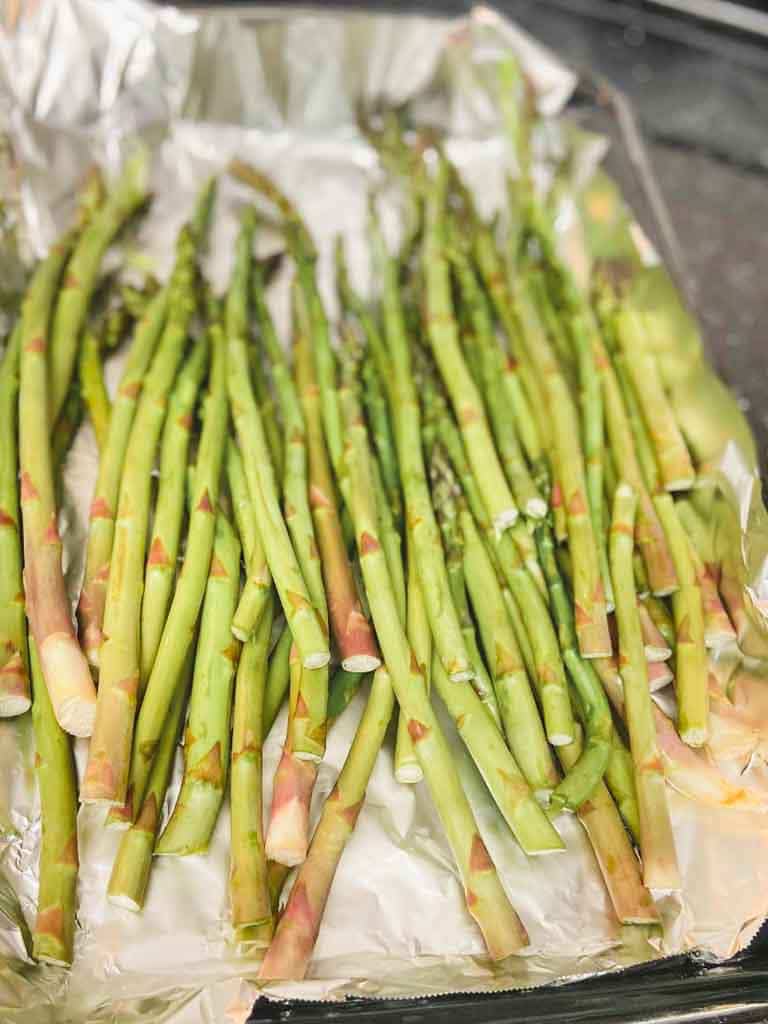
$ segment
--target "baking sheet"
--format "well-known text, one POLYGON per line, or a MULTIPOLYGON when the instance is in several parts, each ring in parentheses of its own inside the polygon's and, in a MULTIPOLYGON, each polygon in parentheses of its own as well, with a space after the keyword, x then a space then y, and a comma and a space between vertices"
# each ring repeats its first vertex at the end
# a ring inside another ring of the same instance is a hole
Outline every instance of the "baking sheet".
MULTIPOLYGON (((318 244, 321 285, 331 316, 335 312, 331 250, 337 232, 346 237, 354 281, 367 291, 372 285, 364 230, 367 192, 384 183, 376 155, 357 129, 357 104, 407 103, 413 120, 445 131, 448 149, 488 216, 502 203, 505 171, 515 166, 499 124, 494 65, 508 47, 516 51, 534 82, 539 110, 547 119, 535 140, 537 181, 545 188, 558 162, 570 157, 572 192, 558 218, 564 253, 587 275, 597 206, 589 196, 618 197, 594 175, 606 144, 558 119, 576 85, 575 75, 529 38, 484 6, 462 19, 272 12, 190 14, 129 0, 41 0, 7 8, 8 30, 0 40, 0 111, 12 149, 23 240, 28 256, 41 255, 71 215, 76 186, 93 159, 113 173, 139 138, 151 149, 153 204, 128 248, 131 260, 166 274, 177 228, 189 213, 201 183, 236 155, 268 171, 297 202, 318 244)), ((688 950, 726 958, 749 942, 768 910, 768 776, 758 747, 716 769, 750 791, 755 810, 706 807, 670 790, 670 803, 684 888, 682 896, 661 898, 662 930, 618 927, 589 845, 575 818, 563 814, 556 822, 568 849, 557 857, 526 859, 512 841, 472 763, 446 720, 446 729, 485 840, 532 941, 526 954, 493 966, 467 913, 451 856, 425 788, 394 783, 391 739, 378 759, 358 823, 336 876, 307 982, 266 986, 266 995, 335 999, 347 994, 393 996, 508 989, 589 975, 688 950)), ((0 1013, 4 1020, 245 1020, 256 995, 257 962, 235 955, 227 913, 228 821, 224 807, 208 856, 156 860, 145 911, 139 916, 107 904, 104 895, 117 837, 101 828, 102 811, 80 809, 79 929, 72 972, 33 966, 26 951, 22 921, 33 921, 40 828, 30 722, 0 722, 0 955, 0 1013)), ((738 512, 744 576, 757 616, 768 592, 764 516, 748 438, 734 405, 699 364, 694 384, 682 373, 673 393, 683 413, 717 394, 720 428, 705 456, 713 474, 720 473, 738 512)), ((88 503, 96 471, 96 446, 87 424, 77 437, 66 467, 64 520, 68 581, 77 594, 88 503)), ((218 289, 228 280, 239 209, 254 195, 222 176, 206 270, 218 289)), ((662 288, 664 311, 689 333, 667 332, 666 372, 674 374, 684 339, 696 346, 695 329, 675 308, 653 249, 646 241, 637 281, 662 288)), ((332 731, 312 803, 313 821, 342 764, 365 698, 360 694, 332 731)), ((265 807, 286 727, 283 712, 265 744, 265 807)), ((382 213, 390 240, 398 238, 401 203, 395 187, 381 191, 382 213)), ((284 329, 290 269, 285 265, 269 299, 284 329)), ((267 224, 258 235, 264 253, 280 244, 267 224)), ((603 242, 618 253, 625 241, 618 223, 603 242)), ((119 356, 107 368, 112 387, 119 375, 119 356)), ((179 790, 180 759, 165 811, 179 790)))

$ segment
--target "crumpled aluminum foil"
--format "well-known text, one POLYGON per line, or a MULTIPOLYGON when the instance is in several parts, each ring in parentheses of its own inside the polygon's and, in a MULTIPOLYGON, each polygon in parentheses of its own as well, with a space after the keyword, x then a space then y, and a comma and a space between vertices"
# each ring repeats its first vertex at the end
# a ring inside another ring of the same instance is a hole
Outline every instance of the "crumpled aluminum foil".
MULTIPOLYGON (((685 951, 726 958, 748 943, 768 911, 768 774, 761 756, 720 764, 720 770, 750 788, 756 810, 711 807, 668 793, 684 887, 680 897, 659 897, 662 929, 618 927, 587 839, 573 815, 557 819, 568 851, 555 857, 528 859, 518 850, 449 723, 446 730, 486 842, 532 941, 525 955, 492 966, 466 910, 452 859, 425 787, 403 787, 393 781, 391 741, 380 754, 354 834, 344 854, 327 906, 309 978, 300 984, 255 985, 257 962, 237 956, 232 947, 227 905, 228 815, 225 806, 207 856, 156 860, 146 908, 140 916, 108 905, 104 897, 117 837, 101 828, 102 811, 82 807, 79 820, 81 863, 76 960, 71 972, 32 965, 27 929, 34 916, 40 827, 31 725, 27 717, 0 723, 0 1016, 4 1020, 245 1021, 256 996, 338 998, 348 994, 388 997, 519 988, 590 975, 685 951)), ((0 113, 12 150, 23 237, 30 255, 40 256, 71 215, 77 182, 94 159, 114 173, 138 136, 153 148, 153 201, 131 253, 164 276, 176 233, 204 179, 238 156, 268 170, 298 203, 319 245, 321 283, 330 312, 335 312, 330 245, 339 231, 346 237, 354 280, 367 289, 371 270, 364 230, 366 196, 383 179, 376 155, 357 129, 357 105, 408 103, 414 120, 438 126, 447 136, 447 147, 488 215, 503 202, 504 172, 514 163, 503 138, 495 95, 494 64, 509 47, 518 54, 535 85, 538 108, 549 119, 537 145, 537 174, 545 185, 556 153, 570 152, 574 193, 592 183, 606 143, 579 133, 557 118, 576 86, 576 77, 548 52, 486 7, 460 19, 276 12, 184 13, 131 0, 24 0, 5 4, 6 32, 0 39, 0 113)), ((733 423, 733 440, 715 460, 738 509, 744 576, 756 610, 766 607, 766 525, 752 460, 735 405, 720 394, 721 425, 733 423)), ((74 598, 82 569, 82 546, 98 455, 87 424, 77 438, 66 467, 64 520, 68 577, 74 598)), ((228 278, 239 209, 253 194, 222 176, 206 270, 219 289, 228 278)), ((360 694, 332 731, 312 804, 315 819, 344 759, 365 699, 360 694)), ((588 273, 588 213, 567 199, 558 224, 565 253, 575 266, 588 273)), ((265 746, 265 806, 285 729, 283 712, 265 746)), ((401 218, 397 194, 387 187, 380 194, 386 229, 395 239, 401 218)), ((289 268, 285 267, 269 296, 279 319, 286 317, 289 268)), ((633 223, 630 230, 652 268, 658 259, 633 223)), ((259 241, 266 253, 278 242, 265 226, 259 241)), ((115 386, 120 356, 108 364, 109 384, 115 386)), ((178 791, 180 759, 165 811, 178 791)))

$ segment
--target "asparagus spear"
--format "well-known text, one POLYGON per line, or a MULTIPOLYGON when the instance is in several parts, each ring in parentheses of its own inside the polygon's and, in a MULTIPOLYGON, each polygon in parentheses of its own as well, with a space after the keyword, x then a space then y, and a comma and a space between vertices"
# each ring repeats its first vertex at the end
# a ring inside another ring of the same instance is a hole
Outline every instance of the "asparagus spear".
MULTIPOLYGON (((267 853, 272 859, 291 866, 303 860, 307 849, 309 804, 316 774, 314 766, 303 763, 320 761, 324 753, 327 724, 328 665, 307 669, 294 658, 289 719, 283 754, 275 778, 270 820, 266 838, 267 853), (295 799, 300 790, 301 800, 295 799)), ((291 537, 299 566, 315 611, 326 635, 328 630, 328 611, 309 498, 307 447, 304 420, 295 385, 283 352, 278 342, 256 266, 254 298, 261 334, 271 365, 286 432, 285 472, 283 488, 285 521, 291 537)), ((305 325, 297 323, 299 334, 305 330, 305 325)))
POLYGON ((263 727, 263 736, 267 736, 273 725, 289 687, 289 659, 292 646, 292 636, 289 627, 285 624, 270 657, 264 696, 263 727))
POLYGON ((385 491, 396 522, 399 523, 402 517, 400 479, 393 429, 383 383, 373 357, 368 353, 364 359, 362 372, 364 405, 370 427, 375 450, 381 471, 385 491))
POLYGON ((675 630, 672 616, 663 600, 649 595, 641 599, 648 615, 663 638, 668 650, 674 652, 675 638, 675 630))
POLYGON ((309 815, 310 803, 317 775, 317 759, 298 756, 292 747, 293 724, 297 718, 302 718, 300 701, 302 688, 306 688, 306 677, 320 670, 308 670, 303 667, 294 643, 289 656, 289 677, 290 687, 288 725, 282 755, 275 773, 268 831, 266 837, 266 851, 271 860, 289 867, 302 863, 306 856, 309 840, 309 815))
POLYGON ((460 244, 453 244, 449 253, 456 269, 463 297, 471 317, 479 349, 480 378, 477 383, 485 396, 495 437, 506 475, 518 505, 528 517, 538 519, 546 515, 547 505, 531 477, 518 443, 512 408, 507 404, 504 383, 505 359, 495 338, 488 300, 482 291, 474 269, 460 244))
POLYGON ((623 687, 630 741, 635 770, 640 817, 640 844, 645 885, 652 889, 675 890, 681 887, 676 854, 665 790, 664 774, 657 741, 637 607, 631 556, 633 547, 634 525, 637 497, 629 485, 621 482, 615 492, 610 544, 611 567, 615 590, 623 687))
MULTIPOLYGON (((230 487, 235 505, 235 513, 242 539, 247 571, 245 584, 232 625, 234 635, 243 642, 253 635, 268 599, 271 587, 271 578, 258 529, 253 504, 250 499, 242 461, 234 443, 228 444, 227 471, 230 487)), ((249 211, 244 218, 237 242, 232 282, 226 297, 226 328, 228 337, 247 338, 248 331, 253 232, 253 215, 249 211)), ((273 465, 279 472, 282 466, 283 450, 282 440, 276 432, 275 411, 267 387, 259 349, 254 345, 249 351, 252 383, 273 465)))
POLYGON ((655 596, 662 596, 672 593, 677 587, 677 578, 664 531, 649 493, 645 486, 618 381, 602 341, 596 337, 595 342, 597 367, 600 375, 604 401, 606 429, 615 470, 637 492, 638 506, 636 521, 637 545, 642 555, 651 590, 655 596))
POLYGON ((27 672, 27 637, 24 606, 17 470, 17 422, 21 329, 21 321, 17 321, 9 339, 0 366, 0 560, 4 568, 0 576, 0 717, 16 716, 28 710, 31 703, 29 679, 27 672))
MULTIPOLYGON (((271 393, 268 378, 262 363, 261 350, 252 344, 248 351, 252 386, 263 426, 266 440, 278 484, 282 479, 284 471, 284 450, 282 425, 278 421, 276 403, 271 393)), ((249 335, 236 332, 238 337, 246 337, 249 335)))
POLYGON ((504 729, 510 748, 528 783, 539 794, 549 793, 557 783, 558 778, 539 713, 523 664, 513 628, 509 620, 506 603, 493 563, 469 510, 464 506, 459 513, 464 540, 464 568, 474 611, 478 622, 485 652, 494 682, 504 729))
POLYGON ((81 793, 82 801, 121 804, 126 800, 136 708, 140 690, 147 684, 140 674, 141 651, 140 636, 141 599, 151 497, 151 473, 155 458, 155 451, 166 414, 167 396, 179 366, 194 306, 195 238, 187 226, 178 237, 176 261, 169 287, 168 316, 160 342, 149 370, 130 433, 120 487, 103 622, 104 641, 99 653, 99 689, 93 737, 81 793))
POLYGON ((672 649, 667 643, 666 639, 659 630, 648 608, 648 598, 644 601, 638 599, 637 606, 643 639, 645 656, 648 662, 663 662, 672 657, 672 649))
POLYGON ((201 335, 179 373, 170 396, 161 444, 159 484, 146 565, 141 613, 140 641, 141 645, 140 679, 149 679, 160 642, 175 579, 185 501, 187 460, 193 418, 199 390, 208 365, 208 343, 206 335, 201 335))
POLYGON ((507 394, 521 441, 534 470, 534 478, 538 480, 540 473, 548 475, 544 450, 549 440, 549 432, 541 383, 535 373, 525 348, 520 341, 520 331, 515 314, 507 276, 490 226, 482 223, 476 213, 471 195, 455 173, 454 182, 459 190, 472 239, 473 254, 480 274, 497 316, 506 335, 512 358, 508 365, 509 372, 504 378, 507 394))
POLYGON ((655 356, 649 347, 642 315, 625 307, 616 313, 616 331, 624 357, 645 422, 652 441, 663 485, 669 491, 688 490, 695 482, 695 470, 662 383, 655 356))
POLYGON ((250 496, 241 455, 235 441, 231 437, 227 443, 226 460, 227 477, 236 521, 242 542, 246 572, 246 578, 232 622, 232 630, 235 637, 245 643, 253 636, 269 599, 272 583, 271 576, 259 535, 254 508, 250 496))
POLYGON ((76 903, 76 884, 79 859, 77 833, 77 780, 71 740, 57 720, 32 636, 29 645, 33 690, 32 716, 36 747, 36 767, 40 796, 42 825, 37 912, 33 937, 33 954, 37 960, 62 966, 71 965, 73 955, 76 903))
POLYGON ((203 605, 184 747, 184 772, 180 792, 172 814, 156 845, 155 854, 183 856, 207 851, 224 795, 230 756, 230 724, 235 672, 240 654, 240 644, 231 634, 231 620, 236 606, 240 577, 240 543, 224 512, 219 511, 216 518, 215 535, 203 605))
POLYGON ((52 330, 51 357, 50 421, 55 424, 68 392, 77 357, 81 333, 104 253, 123 225, 147 199, 148 156, 145 151, 138 151, 127 159, 120 178, 102 206, 93 213, 85 227, 68 262, 63 287, 57 301, 52 330))
POLYGON ((373 631, 362 610, 344 541, 337 498, 323 432, 319 393, 309 341, 306 335, 300 335, 295 348, 295 374, 306 425, 309 460, 310 489, 309 494, 327 595, 331 628, 344 668, 353 673, 374 670, 380 663, 373 631))
POLYGON ((245 643, 242 650, 236 679, 232 737, 230 797, 231 840, 230 897, 233 924, 236 928, 272 922, 262 821, 262 738, 266 734, 264 718, 264 701, 269 643, 272 625, 274 600, 270 596, 254 637, 245 643))
POLYGON ((58 477, 56 484, 57 497, 60 492, 62 482, 60 476, 60 472, 63 467, 76 435, 82 423, 84 412, 83 400, 80 391, 79 384, 75 383, 70 389, 65 401, 51 440, 51 452, 54 475, 58 477))
POLYGON ((520 949, 528 941, 525 931, 502 888, 495 869, 480 836, 438 723, 428 699, 421 673, 400 621, 378 533, 377 515, 372 496, 369 442, 354 387, 345 387, 342 398, 348 441, 347 455, 353 499, 352 511, 360 560, 373 619, 398 702, 408 721, 408 728, 426 780, 444 826, 465 887, 468 908, 483 933, 490 957, 500 959, 520 949))
POLYGON ((83 330, 78 366, 79 389, 90 418, 100 453, 104 451, 109 433, 109 420, 111 412, 111 406, 104 379, 101 355, 101 341, 89 326, 83 330))
POLYGON ((107 441, 100 455, 96 486, 91 505, 86 555, 86 568, 78 608, 81 641, 90 664, 97 666, 103 637, 102 626, 115 524, 115 515, 124 460, 144 378, 166 318, 168 295, 167 288, 160 291, 151 301, 142 319, 137 325, 110 417, 107 441))
MULTIPOLYGON (((407 637, 423 675, 427 692, 430 690, 432 666, 432 641, 426 609, 417 569, 412 536, 408 533, 407 586, 405 598, 405 616, 407 637)), ((406 784, 414 784, 423 780, 423 773, 408 730, 407 718, 399 713, 398 717, 394 763, 395 776, 398 782, 406 784)), ((395 584, 395 596, 400 606, 401 601, 395 584)))
POLYGON ((34 272, 22 308, 19 419, 19 450, 21 474, 21 506, 24 542, 24 578, 28 616, 43 674, 58 721, 65 730, 77 735, 89 736, 93 728, 96 695, 89 668, 75 637, 62 570, 62 546, 58 531, 50 440, 48 368, 46 358, 48 330, 53 302, 61 272, 72 242, 71 234, 60 240, 34 272))
POLYGON ((467 453, 495 530, 500 534, 516 522, 518 510, 501 467, 478 391, 468 371, 459 346, 450 288, 450 273, 446 257, 446 215, 445 206, 448 168, 442 161, 427 190, 426 223, 424 249, 424 258, 426 283, 427 331, 434 356, 452 403, 467 449, 467 453))
POLYGON ((501 732, 501 717, 495 690, 479 651, 476 634, 469 607, 464 569, 463 551, 464 542, 459 523, 454 480, 438 449, 432 452, 431 473, 433 481, 433 503, 438 513, 438 520, 441 530, 451 593, 461 626, 466 648, 470 658, 474 674, 471 684, 497 731, 501 732))
POLYGON ((179 682, 173 695, 152 766, 145 795, 135 821, 123 835, 112 869, 106 896, 110 903, 138 913, 144 906, 164 801, 172 773, 177 746, 187 704, 192 678, 196 643, 194 639, 187 652, 179 682))
POLYGON ((421 443, 421 414, 412 374, 410 353, 398 288, 396 264, 387 251, 379 230, 374 222, 372 229, 375 256, 383 284, 383 300, 386 338, 392 363, 394 404, 391 412, 396 428, 396 442, 405 506, 406 519, 412 532, 419 577, 435 645, 442 663, 452 681, 457 682, 472 677, 472 669, 451 595, 438 529, 430 496, 421 443))
POLYGON ((580 443, 578 417, 557 360, 543 331, 529 287, 522 283, 516 292, 518 310, 524 325, 525 343, 545 383, 547 402, 551 410, 557 469, 562 488, 567 521, 568 537, 574 572, 575 625, 580 653, 587 658, 608 656, 612 650, 606 614, 606 603, 597 544, 587 498, 584 461, 580 443))
MULTIPOLYGON (((643 883, 637 858, 615 805, 605 784, 601 781, 590 799, 576 812, 586 831, 593 849, 617 918, 622 924, 658 924, 659 918, 647 882, 643 883)), ((566 770, 573 766, 581 754, 581 742, 578 736, 571 745, 558 748, 558 754, 566 770)))
POLYGON ((529 855, 548 853, 565 849, 564 844, 533 795, 525 778, 498 730, 490 727, 485 709, 471 687, 449 683, 439 659, 433 659, 432 676, 435 687, 454 721, 460 736, 471 754, 502 815, 524 851, 529 855))
POLYGON ((654 496, 654 504, 664 527, 679 584, 672 598, 676 632, 675 657, 675 683, 678 708, 678 731, 682 740, 691 747, 698 747, 705 744, 709 733, 709 692, 707 682, 707 663, 704 636, 704 615, 701 592, 697 580, 690 541, 679 521, 672 498, 667 493, 654 496))
POLYGON ((195 630, 206 588, 213 547, 221 471, 228 425, 226 345, 220 323, 214 320, 209 326, 209 340, 211 351, 211 369, 202 430, 192 488, 189 524, 184 559, 156 657, 136 721, 135 736, 130 761, 130 772, 127 798, 122 810, 112 817, 112 824, 120 824, 126 816, 130 819, 142 805, 155 752, 181 672, 186 651, 195 630))
POLYGON ((300 868, 285 908, 277 924, 274 937, 261 965, 259 975, 261 979, 300 979, 305 976, 318 934, 323 913, 337 867, 356 822, 364 801, 366 788, 393 712, 394 698, 390 677, 385 667, 381 665, 374 674, 370 695, 349 752, 333 789, 325 803, 305 860, 300 868))
POLYGON ((537 529, 540 560, 544 568, 550 593, 550 601, 558 628, 560 644, 564 660, 584 714, 585 735, 581 754, 552 795, 551 804, 556 809, 565 807, 575 811, 590 797, 605 773, 612 750, 612 721, 610 708, 595 670, 586 659, 582 658, 578 649, 576 631, 571 604, 558 567, 552 533, 545 525, 537 529))
POLYGON ((327 664, 330 657, 326 635, 314 609, 280 510, 274 472, 265 440, 263 428, 248 377, 248 360, 245 345, 241 338, 230 336, 228 340, 229 388, 233 417, 241 448, 249 491, 257 517, 259 533, 282 606, 304 664, 307 668, 320 668, 327 664))

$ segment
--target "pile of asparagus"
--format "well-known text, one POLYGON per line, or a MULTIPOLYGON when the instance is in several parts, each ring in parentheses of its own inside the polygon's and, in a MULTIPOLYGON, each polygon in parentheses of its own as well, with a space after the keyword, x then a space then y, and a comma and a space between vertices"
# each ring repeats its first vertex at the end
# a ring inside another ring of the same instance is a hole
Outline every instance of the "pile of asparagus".
POLYGON ((711 689, 706 649, 736 643, 745 610, 712 559, 704 510, 709 500, 664 388, 645 319, 607 275, 586 295, 558 254, 550 212, 532 187, 526 120, 515 101, 506 112, 520 174, 509 186, 513 229, 504 240, 478 215, 472 196, 440 149, 389 131, 374 139, 408 185, 409 230, 398 254, 389 250, 372 199, 368 227, 378 293, 368 302, 352 286, 341 242, 335 250, 340 317, 332 329, 317 286, 315 245, 294 204, 263 174, 237 161, 228 168, 280 225, 293 272, 291 345, 281 346, 265 297, 271 266, 253 258, 256 208, 244 210, 227 294, 215 296, 199 269, 216 195, 211 181, 178 236, 173 270, 166 285, 122 290, 120 308, 93 326, 103 253, 146 202, 145 163, 135 158, 108 195, 95 177, 83 192, 79 221, 35 268, 0 369, 0 714, 21 714, 32 704, 43 823, 35 956, 66 965, 73 958, 78 800, 107 807, 105 826, 124 830, 106 894, 114 904, 138 912, 145 902, 153 857, 205 854, 228 790, 231 825, 231 917, 235 941, 262 954, 261 978, 302 978, 309 966, 328 894, 394 715, 395 777, 404 785, 425 781, 452 850, 467 902, 493 960, 526 947, 527 933, 486 849, 435 710, 435 690, 516 841, 529 857, 563 850, 557 814, 577 813, 591 843, 619 922, 652 924, 659 920, 650 891, 681 888, 665 785, 696 791, 695 753, 708 739, 711 689), (101 452, 75 626, 65 588, 57 508, 60 467, 84 402, 101 452), (352 746, 311 836, 308 809, 329 729, 364 684, 368 695, 352 746), (262 744, 287 696, 289 717, 265 830, 262 803, 262 744), (102 352, 129 333, 121 381, 111 404, 103 385, 102 352), (180 794, 166 822, 162 813, 180 734, 186 721, 180 794), (90 738, 87 767, 78 791, 70 735, 90 738), (675 722, 654 703, 651 692, 674 682, 675 722), (282 912, 279 899, 291 867, 297 873, 282 912))

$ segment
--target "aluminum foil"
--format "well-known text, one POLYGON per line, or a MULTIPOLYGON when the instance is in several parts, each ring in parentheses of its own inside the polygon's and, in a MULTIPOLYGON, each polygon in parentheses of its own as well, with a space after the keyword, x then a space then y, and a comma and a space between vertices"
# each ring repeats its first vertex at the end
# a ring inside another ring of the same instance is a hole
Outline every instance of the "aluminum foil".
MULTIPOLYGON (((736 406, 702 363, 694 383, 674 376, 682 351, 690 362, 699 350, 696 328, 681 310, 652 246, 597 168, 607 143, 574 129, 566 111, 577 78, 552 55, 487 7, 455 21, 402 16, 270 12, 184 13, 131 0, 24 0, 5 4, 6 31, 0 38, 0 111, 13 156, 10 175, 29 257, 41 255, 71 215, 76 185, 94 159, 113 173, 138 138, 151 148, 153 204, 122 258, 166 274, 176 229, 189 212, 201 182, 237 155, 267 170, 297 202, 319 245, 321 286, 333 315, 331 244, 337 232, 345 235, 355 282, 370 290, 370 265, 364 230, 366 196, 378 187, 386 230, 396 241, 402 205, 357 126, 357 107, 407 103, 414 121, 437 126, 486 215, 502 205, 505 172, 515 167, 501 130, 493 67, 506 50, 517 52, 533 82, 539 111, 546 119, 535 141, 537 179, 543 189, 566 158, 571 180, 556 221, 564 254, 586 279, 595 253, 617 257, 632 248, 638 289, 657 287, 667 349, 658 353, 681 417, 716 400, 718 430, 702 457, 727 489, 736 518, 731 543, 753 611, 758 654, 768 586, 765 519, 750 439, 736 406)), ((406 787, 394 783, 391 739, 378 758, 365 803, 330 894, 309 977, 300 984, 255 985, 258 961, 238 956, 232 945, 227 903, 228 813, 224 807, 207 856, 156 860, 145 911, 138 916, 106 904, 105 891, 116 842, 93 807, 82 808, 79 820, 81 862, 76 960, 71 972, 34 966, 28 951, 36 897, 40 823, 29 718, 0 722, 0 1012, 1 1020, 245 1021, 258 995, 326 999, 351 994, 385 997, 520 988, 595 974, 690 950, 722 959, 748 944, 768 911, 768 778, 762 752, 768 735, 759 687, 768 684, 766 663, 748 661, 753 729, 746 741, 741 718, 714 753, 708 769, 746 796, 731 807, 711 807, 670 790, 669 797, 684 888, 680 896, 658 896, 663 925, 657 929, 618 927, 587 839, 573 815, 556 820, 568 851, 555 857, 527 859, 515 845, 448 721, 445 727, 485 840, 532 941, 525 954, 493 966, 468 915, 447 844, 424 786, 406 787)), ((98 456, 88 425, 81 429, 66 465, 64 527, 68 578, 74 598, 82 569, 82 544, 98 456)), ((228 280, 239 208, 254 196, 223 176, 206 270, 218 288, 228 280)), ((333 728, 313 799, 313 819, 330 790, 354 733, 365 695, 361 693, 333 728)), ((285 728, 285 714, 278 718, 265 747, 265 807, 285 728)), ((289 267, 285 267, 269 298, 284 324, 289 267)), ((258 241, 266 253, 280 242, 265 226, 258 241)), ((107 366, 111 386, 120 372, 119 356, 107 366)), ((180 761, 165 812, 178 792, 180 761)))

